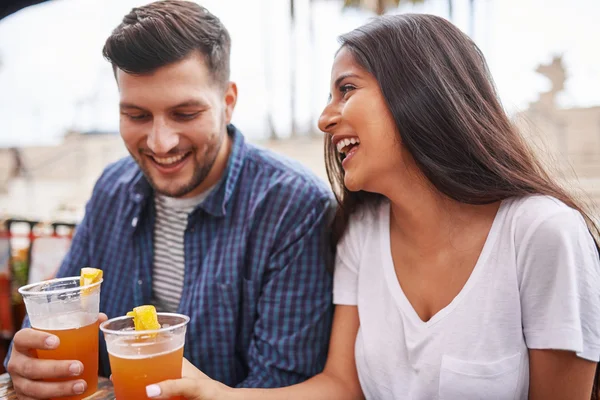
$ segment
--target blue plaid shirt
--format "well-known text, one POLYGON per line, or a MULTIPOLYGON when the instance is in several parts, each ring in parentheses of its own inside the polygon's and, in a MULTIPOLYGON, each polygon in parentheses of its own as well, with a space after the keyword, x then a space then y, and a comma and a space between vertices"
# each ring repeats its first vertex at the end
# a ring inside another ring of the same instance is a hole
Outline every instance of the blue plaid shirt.
MULTIPOLYGON (((326 359, 332 316, 332 278, 327 268, 332 258, 327 237, 332 198, 326 185, 298 164, 245 142, 242 134, 230 124, 228 131, 233 140, 232 151, 225 174, 213 192, 189 215, 185 238, 185 271, 184 286, 178 312, 190 316, 185 347, 185 357, 209 376, 230 386, 249 387, 280 387, 300 382, 322 370, 326 359)), ((59 277, 79 275, 81 266, 90 266, 104 270, 104 280, 101 290, 100 310, 111 318, 123 315, 136 306, 152 303, 153 228, 155 215, 152 189, 135 162, 129 157, 107 167, 97 183, 69 252, 58 273, 59 277)), ((106 344, 100 335, 100 372, 107 377, 110 373, 106 344)))

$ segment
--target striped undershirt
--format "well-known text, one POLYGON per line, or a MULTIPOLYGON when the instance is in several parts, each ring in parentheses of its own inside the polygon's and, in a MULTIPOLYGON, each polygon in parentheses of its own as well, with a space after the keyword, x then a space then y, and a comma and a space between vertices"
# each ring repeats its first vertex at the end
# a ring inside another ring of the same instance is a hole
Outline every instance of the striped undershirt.
POLYGON ((188 216, 208 195, 212 189, 210 189, 197 196, 190 198, 173 198, 157 194, 155 197, 156 217, 154 231, 153 286, 152 302, 158 311, 167 312, 177 312, 183 287, 185 267, 184 236, 188 221, 188 216))

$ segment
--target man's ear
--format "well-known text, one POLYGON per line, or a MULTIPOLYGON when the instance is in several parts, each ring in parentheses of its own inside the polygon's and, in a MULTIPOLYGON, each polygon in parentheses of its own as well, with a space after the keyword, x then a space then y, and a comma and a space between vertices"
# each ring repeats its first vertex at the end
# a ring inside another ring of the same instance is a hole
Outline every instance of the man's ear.
POLYGON ((237 86, 235 82, 229 82, 225 91, 224 96, 225 106, 225 110, 226 124, 229 124, 231 121, 233 113, 237 100, 237 86))

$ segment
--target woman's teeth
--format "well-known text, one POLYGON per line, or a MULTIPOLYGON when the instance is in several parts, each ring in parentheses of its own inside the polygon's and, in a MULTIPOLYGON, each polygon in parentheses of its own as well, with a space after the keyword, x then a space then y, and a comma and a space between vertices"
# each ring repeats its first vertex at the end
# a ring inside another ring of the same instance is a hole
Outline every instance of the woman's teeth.
POLYGON ((346 138, 339 141, 336 146, 337 147, 337 151, 344 154, 348 152, 352 146, 356 144, 357 146, 360 142, 361 141, 357 138, 346 138))

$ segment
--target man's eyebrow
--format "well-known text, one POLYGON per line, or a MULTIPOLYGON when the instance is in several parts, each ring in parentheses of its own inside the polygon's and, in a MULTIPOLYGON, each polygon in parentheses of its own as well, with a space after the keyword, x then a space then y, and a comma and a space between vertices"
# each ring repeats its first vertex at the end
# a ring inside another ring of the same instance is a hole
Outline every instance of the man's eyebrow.
POLYGON ((120 102, 119 104, 119 108, 122 109, 133 109, 145 111, 143 108, 134 104, 126 102, 120 102))
MULTIPOLYGON (((203 108, 208 106, 205 102, 198 100, 187 100, 168 108, 170 109, 174 109, 188 107, 199 107, 203 108)), ((118 105, 120 109, 128 109, 146 111, 144 108, 129 102, 122 102, 118 105)))
POLYGON ((207 105, 204 101, 196 100, 186 100, 172 107, 169 108, 172 109, 188 107, 207 107, 207 105))

